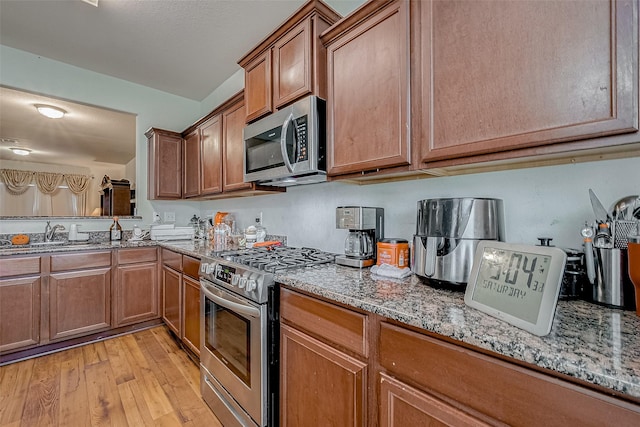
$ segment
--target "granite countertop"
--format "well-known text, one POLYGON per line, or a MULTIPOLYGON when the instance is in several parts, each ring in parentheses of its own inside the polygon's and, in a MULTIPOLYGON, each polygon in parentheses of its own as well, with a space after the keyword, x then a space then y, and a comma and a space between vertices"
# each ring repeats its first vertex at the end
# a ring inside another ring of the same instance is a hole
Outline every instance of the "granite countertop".
MULTIPOLYGON (((384 278, 370 273, 368 268, 362 270, 331 264, 290 270, 275 275, 275 280, 291 287, 429 331, 468 344, 626 394, 636 400, 640 400, 640 318, 634 312, 612 309, 582 301, 559 301, 551 332, 547 336, 539 337, 465 305, 464 292, 430 287, 415 275, 405 279, 384 278)), ((35 247, 0 249, 0 255, 57 252, 62 251, 136 247, 157 245, 197 258, 211 253, 211 247, 207 241, 178 241, 166 242, 142 241, 117 244, 103 243, 48 247, 35 247)))
POLYGON ((368 269, 361 270, 332 264, 309 268, 292 270, 276 275, 276 282, 374 313, 481 348, 626 394, 636 399, 640 398, 640 318, 634 312, 607 308, 584 301, 559 301, 551 332, 547 336, 539 337, 465 305, 464 292, 430 287, 415 275, 405 279, 391 279, 371 274, 368 269))

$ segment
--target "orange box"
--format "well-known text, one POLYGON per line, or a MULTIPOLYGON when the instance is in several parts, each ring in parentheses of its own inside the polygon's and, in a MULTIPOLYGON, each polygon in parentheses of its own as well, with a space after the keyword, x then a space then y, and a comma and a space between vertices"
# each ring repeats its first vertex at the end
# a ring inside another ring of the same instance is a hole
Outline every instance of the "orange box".
POLYGON ((387 238, 380 240, 377 244, 377 265, 386 264, 392 265, 399 268, 409 267, 409 246, 407 240, 394 238, 387 238))

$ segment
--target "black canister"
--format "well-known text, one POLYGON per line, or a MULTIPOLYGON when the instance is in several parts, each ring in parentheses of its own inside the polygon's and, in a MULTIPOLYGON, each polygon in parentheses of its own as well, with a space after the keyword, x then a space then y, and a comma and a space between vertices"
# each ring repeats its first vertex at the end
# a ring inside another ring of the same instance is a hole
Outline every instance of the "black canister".
MULTIPOLYGON (((584 252, 574 249, 560 248, 566 252, 567 256, 561 287, 559 295, 559 299, 564 300, 578 299, 584 295, 584 288, 587 281, 586 272, 584 264, 584 252)), ((551 246, 551 238, 538 238, 540 246, 551 246)))

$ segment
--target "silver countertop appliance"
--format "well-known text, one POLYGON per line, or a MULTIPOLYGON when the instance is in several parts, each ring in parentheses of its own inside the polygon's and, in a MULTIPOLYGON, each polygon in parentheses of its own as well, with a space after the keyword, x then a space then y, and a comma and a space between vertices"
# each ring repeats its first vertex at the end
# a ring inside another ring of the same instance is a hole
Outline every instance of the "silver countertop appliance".
POLYGON ((444 198, 440 199, 427 199, 419 201, 417 207, 417 224, 413 242, 412 271, 436 284, 466 285, 473 263, 476 248, 480 240, 504 241, 504 214, 502 200, 483 198, 444 198))
POLYGON ((337 264, 360 268, 371 266, 376 262, 376 243, 384 237, 384 209, 373 207, 347 206, 336 208, 336 229, 348 229, 349 233, 345 240, 345 254, 337 256, 335 261, 337 264))

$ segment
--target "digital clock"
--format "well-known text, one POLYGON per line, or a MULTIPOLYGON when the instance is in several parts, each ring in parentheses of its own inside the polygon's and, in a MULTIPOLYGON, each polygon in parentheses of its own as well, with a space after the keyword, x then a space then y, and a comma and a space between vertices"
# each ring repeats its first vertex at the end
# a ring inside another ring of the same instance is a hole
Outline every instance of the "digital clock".
POLYGON ((469 306, 506 321, 518 327, 540 336, 546 335, 550 332, 563 276, 567 253, 557 248, 489 241, 480 241, 477 247, 472 269, 465 293, 465 303, 469 306))

